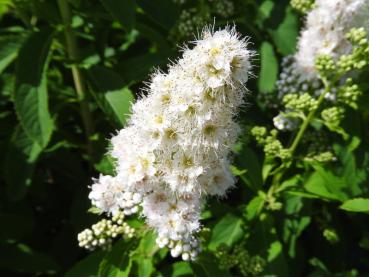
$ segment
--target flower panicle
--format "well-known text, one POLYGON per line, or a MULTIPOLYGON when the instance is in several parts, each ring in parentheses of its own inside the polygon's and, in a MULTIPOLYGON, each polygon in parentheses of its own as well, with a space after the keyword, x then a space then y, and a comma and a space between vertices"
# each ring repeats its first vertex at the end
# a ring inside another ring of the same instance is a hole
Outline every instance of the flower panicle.
POLYGON ((184 260, 195 259, 200 249, 198 240, 195 235, 201 229, 200 222, 201 206, 207 196, 223 197, 235 183, 235 178, 230 169, 230 150, 235 143, 240 129, 235 119, 239 107, 244 104, 246 89, 245 85, 251 73, 254 52, 248 49, 248 39, 240 37, 234 28, 229 27, 215 31, 213 27, 208 27, 203 30, 201 38, 193 42, 193 47, 184 46, 181 58, 171 63, 167 73, 156 69, 144 91, 144 95, 132 106, 132 115, 126 128, 119 131, 111 140, 110 155, 116 159, 116 176, 101 176, 92 186, 92 190, 89 196, 96 207, 109 214, 123 213, 127 215, 138 212, 145 218, 147 224, 157 232, 158 237, 157 242, 159 246, 170 248, 172 256, 176 257, 181 255, 184 260))

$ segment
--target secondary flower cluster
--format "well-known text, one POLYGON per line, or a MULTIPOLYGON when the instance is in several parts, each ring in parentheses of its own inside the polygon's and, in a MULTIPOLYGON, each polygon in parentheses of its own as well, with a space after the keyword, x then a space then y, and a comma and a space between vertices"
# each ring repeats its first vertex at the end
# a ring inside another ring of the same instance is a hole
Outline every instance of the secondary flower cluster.
POLYGON ((312 97, 317 97, 323 93, 326 101, 333 103, 341 102, 340 98, 342 94, 337 87, 331 86, 330 91, 324 92, 324 88, 320 74, 322 70, 319 65, 332 66, 323 70, 333 72, 335 61, 346 71, 352 70, 352 63, 357 63, 357 53, 350 54, 353 50, 353 38, 349 34, 357 34, 369 27, 369 0, 316 0, 311 10, 307 15, 305 27, 302 32, 298 44, 298 49, 295 55, 285 57, 282 62, 282 70, 277 85, 278 94, 277 99, 274 99, 274 103, 281 103, 278 108, 286 108, 274 118, 274 125, 278 130, 287 131, 293 130, 297 128, 301 119, 301 114, 283 104, 289 95, 302 96, 308 92, 312 97), (361 27, 357 32, 350 31, 354 27, 361 27))
POLYGON ((121 130, 111 140, 112 147, 110 153, 116 160, 116 176, 102 176, 94 183, 89 197, 94 205, 104 212, 114 215, 122 210, 126 215, 139 211, 146 220, 147 224, 158 233, 157 242, 160 247, 169 246, 173 257, 181 255, 184 260, 195 259, 199 249, 199 244, 195 236, 200 228, 200 217, 201 205, 207 195, 223 197, 236 181, 230 170, 230 151, 237 138, 239 127, 234 119, 238 109, 244 102, 245 84, 249 77, 253 52, 247 49, 247 41, 239 37, 234 29, 226 29, 213 32, 207 28, 202 35, 202 39, 196 41, 193 49, 185 48, 181 59, 169 66, 168 74, 159 71, 155 73, 145 95, 133 105, 131 118, 127 127, 121 130))
POLYGON ((305 76, 310 79, 316 77, 317 73, 315 67, 315 60, 320 55, 328 55, 336 59, 340 56, 350 52, 352 47, 346 36, 350 29, 357 27, 368 27, 369 8, 368 10, 369 0, 316 0, 313 9, 308 13, 305 28, 301 34, 298 45, 298 50, 295 56, 297 64, 302 76, 305 76))

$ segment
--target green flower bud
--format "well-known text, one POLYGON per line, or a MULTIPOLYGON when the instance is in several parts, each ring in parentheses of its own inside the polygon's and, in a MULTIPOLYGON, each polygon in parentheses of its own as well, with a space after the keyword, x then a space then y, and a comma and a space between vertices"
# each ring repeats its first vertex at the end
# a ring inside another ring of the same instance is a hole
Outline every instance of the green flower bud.
POLYGON ((346 35, 346 38, 354 45, 364 45, 368 42, 367 38, 368 34, 367 33, 363 27, 359 28, 354 28, 349 31, 346 35))
POLYGON ((357 102, 362 93, 358 85, 354 84, 351 78, 349 78, 344 86, 342 86, 338 92, 338 101, 347 105, 355 109, 357 109, 357 102))
POLYGON ((327 126, 330 131, 335 132, 341 135, 344 139, 348 139, 348 135, 345 131, 340 125, 341 122, 344 117, 345 110, 341 107, 332 107, 326 109, 322 111, 321 116, 323 120, 323 123, 327 126))
POLYGON ((327 76, 331 75, 332 71, 333 71, 337 68, 336 67, 333 57, 328 55, 319 55, 316 59, 315 61, 315 65, 316 69, 322 77, 323 76, 327 76))
POLYGON ((312 9, 314 5, 314 0, 291 0, 290 5, 296 10, 302 13, 306 13, 312 9))
POLYGON ((330 162, 335 160, 337 158, 329 151, 327 151, 316 155, 312 155, 305 158, 306 161, 316 161, 322 163, 330 162))
POLYGON ((325 109, 324 109, 321 114, 322 119, 323 119, 325 124, 331 126, 339 126, 341 121, 344 117, 344 109, 340 107, 333 107, 325 109))
POLYGON ((356 69, 361 69, 369 63, 369 46, 368 35, 364 28, 353 28, 346 34, 346 38, 352 43, 353 47, 351 54, 341 56, 339 59, 337 64, 341 71, 341 73, 345 73, 351 70, 356 69))
POLYGON ((308 112, 317 108, 317 100, 316 100, 311 96, 307 93, 305 93, 301 95, 297 94, 288 94, 284 96, 283 101, 285 103, 285 107, 287 108, 295 111, 308 112))
POLYGON ((257 126, 256 126, 251 129, 251 133, 255 138, 256 141, 260 144, 264 144, 265 138, 267 135, 267 130, 265 127, 257 126))
POLYGON ((334 229, 330 228, 323 230, 323 235, 327 240, 328 241, 333 244, 339 242, 339 240, 340 240, 338 235, 334 229))

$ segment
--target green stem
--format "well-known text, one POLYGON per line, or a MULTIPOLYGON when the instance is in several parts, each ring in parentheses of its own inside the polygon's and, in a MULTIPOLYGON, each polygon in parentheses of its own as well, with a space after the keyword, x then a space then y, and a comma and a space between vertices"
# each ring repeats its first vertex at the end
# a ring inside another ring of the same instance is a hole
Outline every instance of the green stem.
POLYGON ((75 35, 71 26, 72 17, 70 8, 68 4, 67 0, 58 0, 58 4, 60 11, 65 27, 66 50, 67 50, 68 57, 73 63, 71 67, 72 74, 75 88, 78 99, 80 103, 80 107, 82 120, 84 126, 87 143, 87 151, 91 159, 93 150, 90 138, 94 134, 94 129, 91 115, 85 95, 86 88, 82 73, 79 67, 75 63, 78 59, 79 56, 78 53, 77 41, 75 35))
MULTIPOLYGON (((292 157, 297 148, 307 128, 311 122, 315 115, 319 107, 324 100, 325 96, 330 90, 330 86, 328 82, 325 78, 321 78, 325 88, 323 93, 319 96, 317 103, 317 105, 315 109, 311 110, 307 117, 304 120, 297 134, 292 143, 290 148, 289 149, 292 157)), ((267 193, 268 196, 272 196, 277 189, 282 178, 287 169, 289 168, 290 164, 282 164, 281 166, 274 171, 274 176, 272 182, 272 184, 267 193)))
POLYGON ((321 104, 324 100, 326 94, 330 91, 330 87, 329 84, 326 79, 323 78, 322 80, 325 87, 325 89, 323 93, 319 96, 316 108, 310 111, 310 112, 304 121, 299 130, 289 150, 290 150, 291 157, 292 156, 297 148, 307 128, 314 117, 316 112, 321 104))

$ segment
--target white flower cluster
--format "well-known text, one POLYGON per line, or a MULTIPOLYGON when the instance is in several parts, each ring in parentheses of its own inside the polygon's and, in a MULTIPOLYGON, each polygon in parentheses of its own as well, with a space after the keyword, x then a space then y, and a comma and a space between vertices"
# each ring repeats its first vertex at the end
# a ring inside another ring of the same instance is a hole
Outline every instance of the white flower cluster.
POLYGON ((113 239, 122 234, 126 237, 131 238, 134 234, 134 228, 130 227, 126 222, 123 222, 124 217, 124 213, 117 213, 111 220, 103 219, 96 224, 92 225, 91 229, 88 228, 78 234, 79 246, 85 248, 89 250, 93 250, 98 247, 105 249, 110 247, 113 239))
POLYGON ((133 193, 129 191, 124 191, 124 186, 118 179, 108 175, 108 176, 101 175, 98 179, 95 180, 95 184, 92 185, 91 190, 89 197, 91 200, 92 204, 100 210, 104 212, 110 213, 114 215, 119 214, 121 210, 126 215, 130 215, 138 212, 139 208, 138 204, 142 202, 142 198, 140 193, 133 193))
POLYGON ((334 59, 341 55, 349 53, 351 49, 351 45, 345 37, 346 33, 352 28, 357 27, 368 27, 369 9, 369 0, 316 0, 313 9, 308 13, 305 28, 301 34, 298 45, 298 51, 295 56, 298 67, 301 72, 301 76, 304 76, 308 79, 312 78, 317 75, 315 68, 315 60, 318 55, 325 54, 331 55, 334 59))
POLYGON ((127 127, 121 130, 112 139, 111 155, 116 159, 116 176, 101 176, 92 187, 90 197, 94 205, 106 212, 114 214, 120 210, 134 212, 138 211, 137 204, 142 206, 141 214, 146 218, 146 223, 158 233, 157 243, 161 247, 168 246, 173 256, 181 255, 184 260, 195 259, 200 245, 194 236, 200 229, 199 221, 202 202, 207 195, 222 197, 235 184, 235 179, 230 170, 230 151, 236 140, 240 128, 234 120, 238 109, 244 102, 245 84, 250 74, 253 52, 247 49, 247 41, 239 37, 234 28, 229 28, 214 32, 208 29, 203 31, 202 38, 196 41, 192 49, 184 48, 183 57, 169 67, 168 73, 155 72, 146 94, 133 105, 131 118, 127 127), (130 197, 126 198, 127 192, 130 197))

